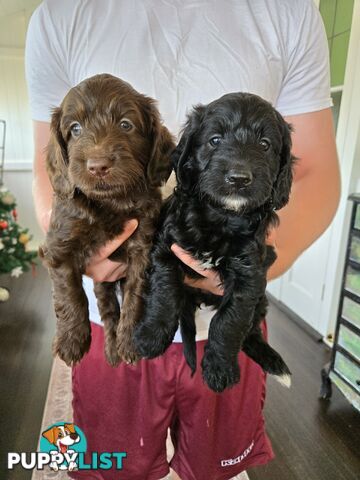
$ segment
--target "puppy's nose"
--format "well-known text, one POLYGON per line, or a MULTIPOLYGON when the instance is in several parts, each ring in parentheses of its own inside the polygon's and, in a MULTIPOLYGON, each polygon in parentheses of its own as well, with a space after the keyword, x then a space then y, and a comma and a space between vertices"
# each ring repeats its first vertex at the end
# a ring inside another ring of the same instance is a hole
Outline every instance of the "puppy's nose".
POLYGON ((105 158, 91 158, 87 160, 87 168, 88 170, 92 175, 102 177, 108 174, 110 167, 110 162, 105 158))
POLYGON ((78 434, 76 433, 72 433, 71 432, 70 437, 72 440, 76 440, 78 438, 78 434))
POLYGON ((242 171, 238 172, 229 172, 225 177, 225 181, 230 184, 239 188, 241 188, 247 186, 251 184, 253 179, 252 175, 250 171, 242 171))

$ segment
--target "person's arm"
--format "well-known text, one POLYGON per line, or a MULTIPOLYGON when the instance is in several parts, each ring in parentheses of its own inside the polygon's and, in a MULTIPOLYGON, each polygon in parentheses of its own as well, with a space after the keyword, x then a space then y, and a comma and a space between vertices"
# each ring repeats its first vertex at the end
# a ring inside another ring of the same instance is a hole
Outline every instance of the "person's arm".
MULTIPOLYGON (((34 121, 33 124, 35 153, 34 151, 34 166, 33 195, 37 219, 44 232, 48 230, 52 205, 53 190, 46 170, 46 147, 48 143, 50 135, 50 124, 46 122, 34 121)), ((137 220, 133 219, 126 223, 123 233, 113 240, 106 243, 92 258, 85 273, 95 281, 98 282, 107 281, 111 282, 123 277, 126 271, 126 265, 122 263, 114 262, 107 258, 136 230, 138 224, 137 220)))
POLYGON ((293 125, 293 152, 298 159, 289 204, 279 212, 280 225, 275 231, 273 237, 278 256, 277 260, 268 272, 268 279, 270 280, 277 277, 288 270, 301 253, 313 243, 325 230, 329 225, 335 214, 340 196, 340 176, 331 109, 329 108, 321 111, 285 117, 287 121, 293 125))
POLYGON ((47 174, 45 165, 46 153, 46 147, 48 143, 50 135, 50 124, 46 122, 34 121, 33 124, 34 146, 33 187, 33 195, 36 215, 39 224, 45 233, 48 229, 51 211, 53 191, 49 178, 47 174))
MULTIPOLYGON (((340 194, 340 177, 331 109, 329 108, 320 111, 285 117, 287 121, 293 125, 293 152, 298 158, 290 200, 287 206, 278 212, 280 219, 280 226, 272 231, 268 242, 276 247, 278 258, 269 270, 268 275, 268 280, 274 279, 289 269, 302 252, 314 242, 324 231, 330 223, 336 211, 340 194)), ((173 252, 186 264, 205 276, 206 278, 199 280, 186 279, 187 284, 222 295, 222 290, 218 287, 219 279, 213 271, 196 268, 196 262, 190 255, 173 245, 173 252)))

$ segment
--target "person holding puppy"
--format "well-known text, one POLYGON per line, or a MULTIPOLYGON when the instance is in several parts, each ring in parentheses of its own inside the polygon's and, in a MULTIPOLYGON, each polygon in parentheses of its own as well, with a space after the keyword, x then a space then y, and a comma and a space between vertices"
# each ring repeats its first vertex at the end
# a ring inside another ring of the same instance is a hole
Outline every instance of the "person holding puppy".
MULTIPOLYGON (((278 258, 267 274, 269 281, 285 272, 295 260, 328 226, 335 212, 339 197, 339 173, 332 122, 327 42, 319 13, 311 0, 277 0, 270 5, 264 0, 225 3, 218 1, 138 0, 131 2, 110 0, 106 3, 88 0, 82 2, 45 0, 35 12, 29 26, 26 50, 26 69, 34 127, 35 149, 34 176, 34 198, 39 221, 45 231, 48 227, 53 193, 45 169, 45 148, 49 139, 49 122, 52 108, 58 106, 68 90, 82 80, 95 74, 108 72, 125 80, 140 92, 157 99, 166 126, 176 135, 192 106, 201 103, 206 104, 225 93, 245 91, 257 94, 273 104, 293 127, 293 153, 299 158, 289 204, 279 212, 280 226, 271 232, 269 242, 276 246, 278 258)), ((144 479, 157 480, 167 475, 169 467, 166 457, 166 435, 169 427, 176 450, 170 464, 174 471, 171 477, 187 480, 231 479, 248 468, 268 462, 274 455, 265 432, 262 412, 265 396, 265 377, 261 369, 242 352, 239 357, 242 375, 241 383, 221 394, 214 393, 202 382, 200 370, 191 378, 182 353, 181 337, 179 333, 164 355, 152 360, 142 360, 135 366, 122 364, 115 368, 108 366, 103 354, 103 333, 92 290, 92 281, 114 281, 126 275, 126 265, 108 260, 111 253, 137 229, 136 219, 128 221, 124 232, 116 240, 106 243, 91 259, 84 282, 87 286, 92 324, 92 343, 90 351, 73 370, 73 397, 74 423, 83 430, 88 440, 88 452, 125 450, 128 454, 122 474, 128 480, 144 479)), ((202 269, 196 261, 174 244, 173 252, 186 264, 203 275, 203 279, 188 283, 213 293, 222 294, 218 279, 212 271, 202 269)), ((197 346, 203 348, 212 311, 204 309, 197 312, 197 346)), ((98 472, 72 473, 72 478, 118 478, 118 472, 114 470, 102 475, 98 472)))

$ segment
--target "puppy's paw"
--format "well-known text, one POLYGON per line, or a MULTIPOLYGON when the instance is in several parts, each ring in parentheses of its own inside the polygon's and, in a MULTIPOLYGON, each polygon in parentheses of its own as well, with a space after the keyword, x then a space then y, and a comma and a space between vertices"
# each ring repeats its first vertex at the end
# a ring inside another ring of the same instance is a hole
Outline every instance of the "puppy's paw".
POLYGON ((141 323, 135 328, 133 339, 135 348, 138 353, 142 358, 146 358, 150 359, 155 358, 163 354, 172 342, 174 335, 167 331, 163 330, 159 330, 155 332, 153 328, 149 327, 146 323, 141 323))
POLYGON ((69 471, 77 471, 78 469, 77 464, 74 462, 70 462, 68 468, 69 471))
POLYGON ((291 372, 282 358, 277 351, 276 351, 266 342, 263 339, 253 335, 245 340, 242 348, 245 353, 262 368, 265 372, 275 376, 274 378, 280 382, 283 386, 290 387, 291 385, 291 372))
POLYGON ((58 464, 55 462, 51 462, 53 463, 49 463, 51 464, 49 465, 52 470, 56 472, 60 471, 59 470, 58 464))
POLYGON ((233 360, 219 355, 214 351, 209 349, 205 351, 205 353, 202 362, 202 370, 203 378, 211 390, 219 393, 227 388, 232 386, 239 382, 240 378, 240 370, 237 359, 233 360))
POLYGON ((122 328, 120 327, 117 331, 116 347, 117 353, 120 359, 125 362, 131 364, 135 364, 139 359, 139 357, 135 350, 133 339, 132 330, 127 328, 122 328))
POLYGON ((275 379, 285 387, 290 388, 291 384, 291 373, 288 367, 280 355, 273 349, 268 344, 268 348, 265 356, 262 361, 262 367, 264 371, 274 376, 275 379))
POLYGON ((118 351, 116 342, 116 338, 110 338, 112 339, 107 338, 105 341, 104 353, 107 361, 111 366, 115 367, 120 363, 121 359, 121 358, 118 351))
POLYGON ((91 342, 91 333, 90 322, 87 321, 79 324, 72 329, 66 332, 60 333, 55 337, 53 344, 53 351, 54 355, 58 355, 68 366, 72 366, 80 361, 84 354, 89 351, 91 342))

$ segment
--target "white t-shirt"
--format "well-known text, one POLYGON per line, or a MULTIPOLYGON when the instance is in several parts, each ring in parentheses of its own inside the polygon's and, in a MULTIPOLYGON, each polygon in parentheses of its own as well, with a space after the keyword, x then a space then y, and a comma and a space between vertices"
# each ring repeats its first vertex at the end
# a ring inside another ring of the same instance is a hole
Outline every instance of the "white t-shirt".
MULTIPOLYGON (((29 25, 26 48, 26 72, 33 120, 49 122, 52 108, 58 106, 69 89, 86 78, 98 73, 111 73, 132 84, 135 89, 156 99, 166 126, 176 135, 193 105, 200 103, 207 103, 226 93, 238 91, 245 91, 257 94, 271 102, 285 116, 320 110, 331 106, 327 39, 320 15, 312 0, 132 0, 45 0, 34 12, 29 25)), ((197 340, 207 337, 208 324, 214 312, 207 308, 197 311, 197 340)), ((91 279, 83 278, 89 297, 90 318, 100 324, 91 279)), ((178 333, 175 341, 182 341, 178 333)))

